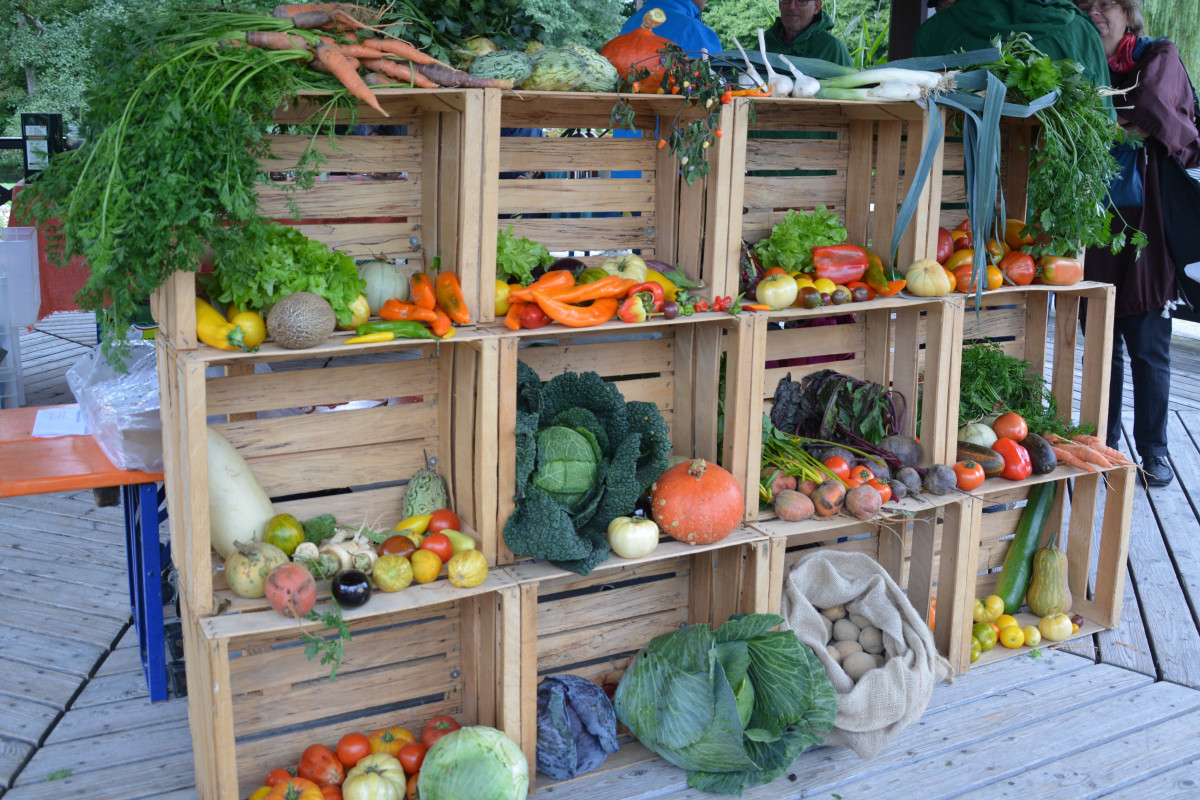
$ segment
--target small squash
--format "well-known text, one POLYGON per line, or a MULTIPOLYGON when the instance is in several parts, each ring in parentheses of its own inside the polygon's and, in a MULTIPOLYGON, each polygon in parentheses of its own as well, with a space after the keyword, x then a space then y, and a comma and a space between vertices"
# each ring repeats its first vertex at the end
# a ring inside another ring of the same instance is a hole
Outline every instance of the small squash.
POLYGON ((388 299, 395 298, 401 301, 407 301, 409 296, 409 281, 407 275, 396 265, 380 258, 360 263, 357 267, 359 275, 365 282, 364 292, 371 316, 377 315, 381 307, 388 299))
POLYGON ((1064 551, 1056 546, 1058 532, 1055 532, 1046 546, 1037 551, 1033 558, 1032 577, 1026 596, 1026 602, 1031 612, 1040 617, 1066 613, 1071 609, 1072 599, 1067 580, 1068 559, 1064 551))
POLYGON ((929 259, 922 259, 914 262, 907 270, 905 276, 907 289, 911 294, 921 297, 939 297, 948 294, 953 286, 946 270, 936 261, 929 259))
POLYGON ((664 533, 678 540, 691 544, 710 544, 722 540, 736 528, 744 514, 744 495, 735 478, 726 470, 717 464, 700 458, 678 464, 664 471, 651 487, 651 506, 654 519, 664 533))
POLYGON ((671 41, 653 33, 653 29, 666 21, 666 14, 659 8, 652 8, 644 15, 642 25, 627 33, 617 36, 600 48, 599 53, 611 62, 623 81, 633 81, 633 74, 639 69, 649 70, 650 75, 639 82, 639 91, 643 93, 657 93, 665 76, 665 66, 661 62, 659 51, 668 46, 671 41))

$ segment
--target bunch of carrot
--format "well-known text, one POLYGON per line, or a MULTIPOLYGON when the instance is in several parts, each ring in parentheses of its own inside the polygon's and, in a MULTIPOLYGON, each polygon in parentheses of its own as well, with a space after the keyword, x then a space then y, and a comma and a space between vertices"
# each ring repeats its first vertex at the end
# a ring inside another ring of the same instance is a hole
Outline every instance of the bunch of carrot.
POLYGON ((1069 439, 1048 432, 1044 437, 1050 444, 1060 464, 1066 465, 1090 472, 1096 472, 1102 469, 1133 464, 1131 460, 1120 451, 1107 446, 1105 442, 1097 437, 1081 434, 1069 439))
POLYGON ((553 270, 546 273, 528 286, 510 289, 508 297, 510 306, 504 321, 506 326, 516 331, 523 326, 522 319, 528 305, 533 302, 551 320, 569 327, 588 327, 605 323, 615 315, 620 301, 638 281, 610 275, 588 284, 576 285, 573 273, 568 270, 553 270))
POLYGON ((423 52, 412 44, 385 34, 381 28, 372 25, 379 20, 379 12, 344 3, 278 5, 272 17, 263 17, 263 30, 249 30, 239 37, 231 37, 226 40, 231 43, 239 39, 249 46, 270 50, 295 52, 299 60, 306 60, 312 69, 335 77, 354 96, 384 116, 389 116, 380 105, 371 87, 392 86, 400 84, 421 88, 457 87, 512 89, 512 81, 483 78, 455 69, 423 52))

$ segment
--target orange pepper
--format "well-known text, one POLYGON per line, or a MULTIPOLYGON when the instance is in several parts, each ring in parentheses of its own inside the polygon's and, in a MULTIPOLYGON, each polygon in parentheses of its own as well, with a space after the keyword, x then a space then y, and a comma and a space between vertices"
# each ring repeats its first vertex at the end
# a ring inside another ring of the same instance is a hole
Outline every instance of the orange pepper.
POLYGON ((610 297, 617 298, 624 297, 637 281, 615 275, 611 275, 588 284, 576 285, 561 292, 549 291, 542 292, 558 302, 573 304, 610 297))
POLYGON ((447 314, 452 321, 462 324, 468 324, 471 320, 466 307, 458 277, 454 272, 444 271, 438 274, 434 282, 436 302, 437 306, 447 314))
POLYGON ((510 302, 510 307, 504 319, 504 323, 506 327, 514 331, 520 330, 522 326, 521 321, 527 302, 518 300, 510 302))
POLYGON ((416 273, 410 277, 411 302, 421 308, 432 310, 436 304, 436 297, 432 281, 426 273, 416 273))
POLYGON ((435 318, 430 324, 431 331, 438 337, 446 337, 452 327, 452 321, 450 316, 440 307, 435 307, 433 311, 435 318))
POLYGON ((598 325, 608 321, 616 312, 620 302, 614 298, 603 298, 595 300, 591 306, 583 307, 560 302, 540 291, 534 291, 534 300, 544 313, 553 320, 569 327, 586 327, 598 325))
POLYGON ((554 270, 546 273, 533 283, 528 286, 510 289, 509 295, 510 301, 517 300, 528 302, 533 301, 532 291, 563 291, 576 285, 574 275, 568 270, 554 270))
POLYGON ((392 321, 409 320, 430 323, 436 322, 437 316, 434 310, 420 307, 412 303, 406 303, 393 298, 386 301, 379 311, 379 316, 385 320, 392 321))

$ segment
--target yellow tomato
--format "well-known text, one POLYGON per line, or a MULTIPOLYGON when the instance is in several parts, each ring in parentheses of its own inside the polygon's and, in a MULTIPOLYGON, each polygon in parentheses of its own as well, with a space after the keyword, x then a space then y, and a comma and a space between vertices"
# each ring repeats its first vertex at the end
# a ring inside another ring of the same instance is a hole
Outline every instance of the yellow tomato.
POLYGON ((423 514, 408 517, 399 522, 394 528, 394 532, 410 536, 415 535, 419 536, 424 534, 432 518, 432 514, 423 514))
POLYGON ((981 622, 992 623, 999 619, 1004 613, 1004 600, 995 594, 984 597, 982 602, 985 608, 985 614, 981 622))
POLYGON ((410 561, 414 580, 421 585, 436 581, 442 569, 443 563, 437 555, 429 550, 418 550, 412 554, 410 561))
POLYGON ((510 285, 502 280, 496 278, 495 285, 494 310, 495 317, 499 318, 507 314, 510 307, 509 297, 510 285))
POLYGON ((790 274, 796 282, 798 287, 802 288, 808 286, 814 286, 814 282, 809 276, 804 273, 798 271, 790 274))
POLYGON ((944 268, 952 272, 959 267, 963 265, 972 263, 974 258, 974 249, 965 249, 954 252, 944 265, 944 268))
POLYGON ((798 287, 795 280, 785 273, 767 276, 757 284, 755 291, 757 301, 767 305, 774 310, 786 309, 796 301, 798 294, 798 287))
POLYGON ((814 286, 819 292, 832 295, 837 286, 833 281, 827 278, 818 278, 813 283, 814 286))
POLYGON ((1016 619, 1010 615, 1006 614, 1003 614, 994 620, 996 625, 1001 631, 1005 628, 1011 625, 1019 625, 1016 619))
POLYGON ((984 616, 987 612, 986 607, 981 598, 976 598, 974 602, 973 615, 973 623, 985 622, 984 616))
POLYGON ((1021 647, 1025 642, 1025 638, 1022 629, 1015 623, 1001 629, 999 637, 999 641, 1004 647, 1012 649, 1021 647))
POLYGON ((1033 625, 1027 625, 1021 628, 1025 640, 1025 644, 1030 647, 1035 647, 1039 645, 1041 641, 1041 634, 1037 627, 1033 625))
POLYGON ((1019 234, 1025 227, 1024 221, 1010 218, 1006 220, 1005 227, 1005 243, 1010 250, 1018 250, 1034 241, 1033 237, 1030 234, 1023 237, 1019 234))
POLYGON ((272 786, 262 786, 249 796, 249 800, 264 800, 272 791, 272 786))

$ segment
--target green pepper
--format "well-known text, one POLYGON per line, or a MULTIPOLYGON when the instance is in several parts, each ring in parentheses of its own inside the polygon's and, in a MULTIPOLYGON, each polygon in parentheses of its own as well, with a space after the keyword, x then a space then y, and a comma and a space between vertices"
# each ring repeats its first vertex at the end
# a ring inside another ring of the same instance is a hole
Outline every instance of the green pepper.
POLYGON ((396 338, 421 339, 437 340, 438 338, 422 322, 410 321, 383 321, 363 323, 356 328, 356 334, 360 336, 375 333, 389 332, 394 334, 396 338))

